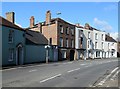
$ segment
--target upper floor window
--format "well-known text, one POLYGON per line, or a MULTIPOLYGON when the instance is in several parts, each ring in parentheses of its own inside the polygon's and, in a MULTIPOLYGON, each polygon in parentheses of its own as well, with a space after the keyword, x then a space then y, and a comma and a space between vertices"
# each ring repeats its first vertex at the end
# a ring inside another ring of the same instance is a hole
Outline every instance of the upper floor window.
POLYGON ((69 47, 69 42, 67 37, 66 40, 66 47, 69 47))
POLYGON ((75 29, 71 28, 71 34, 74 35, 74 30, 75 29))
POLYGON ((114 46, 114 43, 112 43, 112 46, 114 46))
POLYGON ((13 42, 14 31, 13 30, 9 30, 8 42, 10 43, 14 43, 13 42))
POLYGON ((69 27, 66 27, 66 34, 69 34, 69 27))
POLYGON ((101 39, 104 40, 104 36, 103 33, 101 39))
POLYGON ((60 47, 63 47, 63 38, 61 36, 60 41, 60 47))
POLYGON ((88 49, 90 46, 90 42, 88 40, 88 49))
POLYGON ((72 38, 71 43, 71 47, 74 48, 74 40, 72 38))
POLYGON ((102 41, 101 46, 103 50, 104 46, 104 45, 102 41))
POLYGON ((79 30, 79 37, 83 37, 83 30, 79 30))
POLYGON ((98 34, 96 32, 95 37, 96 41, 98 38, 98 34))
POLYGON ((97 45, 98 45, 96 41, 95 43, 95 49, 97 49, 97 45))
POLYGON ((9 56, 8 61, 13 61, 14 57, 14 49, 12 48, 13 49, 9 49, 9 55, 8 58, 9 56))
POLYGON ((108 42, 108 51, 109 49, 110 44, 108 42))
POLYGON ((63 27, 64 26, 60 25, 60 33, 63 33, 64 32, 63 27))
POLYGON ((88 32, 88 38, 90 38, 90 32, 88 32))

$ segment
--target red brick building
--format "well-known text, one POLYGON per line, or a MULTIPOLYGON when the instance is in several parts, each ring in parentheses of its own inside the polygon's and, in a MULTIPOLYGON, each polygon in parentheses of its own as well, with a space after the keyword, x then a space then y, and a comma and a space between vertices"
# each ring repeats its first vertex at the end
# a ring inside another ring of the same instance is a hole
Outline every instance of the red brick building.
POLYGON ((54 45, 58 47, 58 56, 59 60, 67 59, 70 60, 74 60, 75 48, 75 25, 69 23, 60 18, 53 18, 52 20, 51 16, 51 12, 49 11, 47 11, 46 14, 46 18, 45 22, 42 23, 34 24, 34 19, 33 15, 30 19, 30 26, 31 30, 37 31, 42 33, 48 40, 50 45, 54 45))

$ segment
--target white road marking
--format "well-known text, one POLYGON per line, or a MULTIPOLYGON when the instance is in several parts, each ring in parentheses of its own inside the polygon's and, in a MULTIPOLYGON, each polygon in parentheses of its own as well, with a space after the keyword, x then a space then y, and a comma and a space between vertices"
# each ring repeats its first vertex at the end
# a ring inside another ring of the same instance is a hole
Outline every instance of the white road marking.
POLYGON ((65 64, 70 64, 74 62, 68 62, 66 63, 62 63, 65 64))
POLYGON ((28 71, 30 72, 34 72, 38 70, 36 69, 32 70, 28 71))
POLYGON ((80 69, 81 68, 78 68, 73 70, 67 71, 69 73, 80 69))
POLYGON ((83 65, 87 65, 85 64, 79 64, 83 66, 83 65))
POLYGON ((88 67, 90 66, 86 66, 84 67, 88 67))
POLYGON ((103 85, 108 78, 120 67, 116 67, 108 76, 99 83, 97 84, 99 85, 103 85))
POLYGON ((59 74, 57 75, 56 75, 52 77, 45 79, 39 82, 42 83, 55 78, 62 75, 63 74, 59 74))
POLYGON ((116 76, 117 76, 120 71, 119 69, 113 76, 111 79, 112 80, 114 80, 116 76))
POLYGON ((68 62, 68 64, 74 63, 72 62, 68 62))

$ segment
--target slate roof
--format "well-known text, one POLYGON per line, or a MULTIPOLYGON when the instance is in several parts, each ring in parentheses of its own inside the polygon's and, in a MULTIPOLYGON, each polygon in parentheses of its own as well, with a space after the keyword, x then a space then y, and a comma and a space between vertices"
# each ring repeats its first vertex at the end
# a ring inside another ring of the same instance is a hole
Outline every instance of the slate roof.
POLYGON ((11 22, 4 18, 0 16, 0 25, 12 28, 19 30, 25 31, 24 30, 24 29, 11 22))
POLYGON ((41 45, 45 45, 46 44, 47 45, 48 44, 48 40, 47 39, 42 33, 30 30, 26 30, 26 36, 25 34, 26 40, 26 44, 32 44, 41 45))
POLYGON ((105 35, 105 41, 113 42, 117 42, 117 41, 108 35, 105 35))

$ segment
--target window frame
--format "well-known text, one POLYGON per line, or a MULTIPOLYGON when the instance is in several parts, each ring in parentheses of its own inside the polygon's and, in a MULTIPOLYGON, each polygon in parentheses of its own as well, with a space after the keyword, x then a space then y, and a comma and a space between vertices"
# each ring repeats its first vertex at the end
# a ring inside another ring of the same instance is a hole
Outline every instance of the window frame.
POLYGON ((69 47, 69 41, 67 37, 66 40, 66 47, 69 47))
POLYGON ((90 34, 92 33, 88 32, 88 39, 90 39, 90 34))
POLYGON ((60 33, 63 34, 64 32, 64 30, 63 25, 58 26, 60 27, 60 33))
POLYGON ((14 60, 14 48, 9 48, 9 52, 8 61, 10 62, 14 60))
POLYGON ((60 37, 60 47, 63 47, 63 39, 64 38, 60 37))
POLYGON ((14 41, 14 30, 9 30, 8 37, 8 43, 13 43, 14 41))

